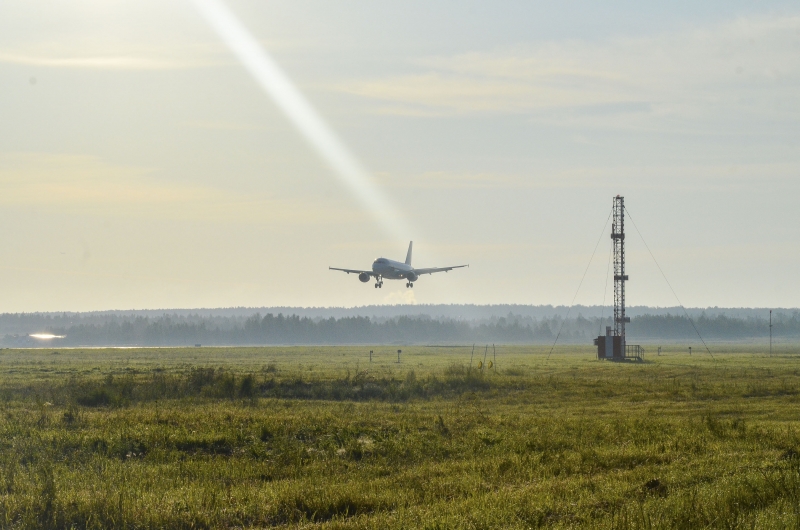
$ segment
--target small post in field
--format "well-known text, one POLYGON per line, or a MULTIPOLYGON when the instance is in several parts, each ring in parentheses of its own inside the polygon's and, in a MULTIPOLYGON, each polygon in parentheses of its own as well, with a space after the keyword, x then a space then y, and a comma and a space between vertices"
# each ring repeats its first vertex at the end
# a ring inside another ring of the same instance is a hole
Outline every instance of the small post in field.
POLYGON ((471 371, 471 367, 473 362, 475 348, 475 344, 473 344, 472 351, 469 368, 469 371, 471 371))

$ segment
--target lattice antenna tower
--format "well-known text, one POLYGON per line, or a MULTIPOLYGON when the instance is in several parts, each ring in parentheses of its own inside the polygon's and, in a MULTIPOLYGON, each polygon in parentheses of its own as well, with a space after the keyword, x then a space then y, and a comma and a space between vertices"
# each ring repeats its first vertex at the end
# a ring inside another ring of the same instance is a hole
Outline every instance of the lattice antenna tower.
POLYGON ((624 197, 617 195, 614 199, 612 217, 612 230, 611 237, 613 241, 614 271, 614 335, 620 337, 622 351, 625 352, 625 324, 631 320, 625 313, 625 282, 629 279, 625 272, 625 264, 624 201, 624 197))
POLYGON ((624 197, 618 195, 613 198, 612 217, 612 230, 611 234, 614 264, 614 317, 613 326, 607 326, 605 335, 600 335, 593 342, 598 348, 598 359, 608 359, 616 361, 643 360, 644 350, 640 345, 628 345, 626 339, 626 324, 631 321, 625 312, 625 282, 629 280, 625 266, 625 241, 624 220, 625 214, 624 197))

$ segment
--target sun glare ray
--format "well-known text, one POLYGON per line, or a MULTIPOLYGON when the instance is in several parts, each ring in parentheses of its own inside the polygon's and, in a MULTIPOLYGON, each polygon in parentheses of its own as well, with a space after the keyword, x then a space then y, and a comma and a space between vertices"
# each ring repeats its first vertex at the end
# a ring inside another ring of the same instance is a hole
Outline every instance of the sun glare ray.
POLYGON ((393 237, 403 240, 409 239, 411 234, 398 212, 372 180, 368 173, 284 72, 229 8, 221 0, 194 0, 195 5, 206 21, 261 87, 330 167, 338 178, 393 237))

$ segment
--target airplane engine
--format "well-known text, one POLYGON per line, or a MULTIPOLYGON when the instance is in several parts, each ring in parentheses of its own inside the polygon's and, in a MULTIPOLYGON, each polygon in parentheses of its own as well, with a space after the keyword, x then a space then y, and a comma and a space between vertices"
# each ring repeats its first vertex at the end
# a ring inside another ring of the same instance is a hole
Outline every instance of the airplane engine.
POLYGON ((371 276, 367 273, 363 272, 359 274, 358 277, 360 281, 365 283, 370 281, 371 276))
POLYGON ((414 282, 418 280, 419 277, 420 276, 414 273, 412 273, 408 275, 407 278, 409 281, 410 282, 414 282))

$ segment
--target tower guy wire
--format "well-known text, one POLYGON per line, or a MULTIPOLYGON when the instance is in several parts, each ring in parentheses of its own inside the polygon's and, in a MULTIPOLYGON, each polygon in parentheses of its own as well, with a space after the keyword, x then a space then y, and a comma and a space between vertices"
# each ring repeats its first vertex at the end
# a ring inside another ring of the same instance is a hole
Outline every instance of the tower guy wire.
POLYGON ((607 291, 609 275, 613 253, 613 245, 609 250, 609 254, 607 267, 606 278, 603 301, 601 307, 600 327, 599 334, 602 335, 603 333, 603 329, 604 308, 607 295, 607 291))
POLYGON ((673 295, 705 348, 712 359, 716 360, 713 354, 710 350, 699 332, 692 319, 689 315, 666 276, 657 260, 647 244, 631 215, 627 207, 626 206, 625 211, 641 239, 662 276, 669 287, 673 295))
POLYGON ((611 218, 613 212, 609 212, 608 216, 589 261, 570 305, 567 313, 559 328, 559 330, 546 360, 549 360, 551 355, 563 329, 563 327, 573 307, 578 294, 587 274, 597 250, 602 239, 609 221, 611 218))

